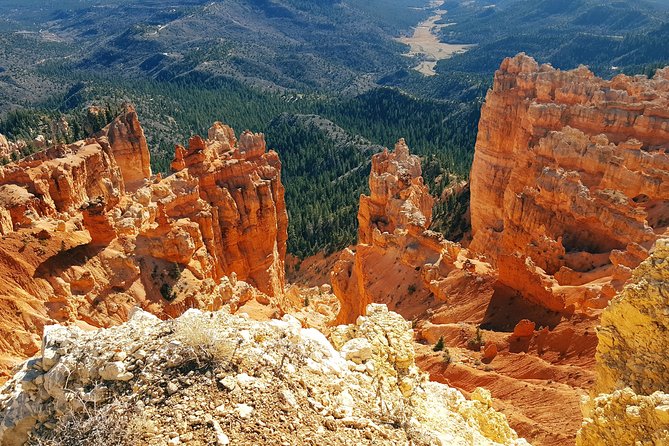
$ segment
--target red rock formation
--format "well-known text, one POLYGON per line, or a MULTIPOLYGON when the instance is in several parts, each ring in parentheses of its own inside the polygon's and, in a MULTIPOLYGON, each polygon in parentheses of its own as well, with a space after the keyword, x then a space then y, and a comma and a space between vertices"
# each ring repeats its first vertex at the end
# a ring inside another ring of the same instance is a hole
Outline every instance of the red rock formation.
POLYGON ((96 140, 81 141, 67 146, 58 146, 36 154, 17 163, 12 163, 0 169, 0 185, 6 192, 2 197, 2 207, 12 215, 12 223, 15 228, 28 227, 41 218, 77 213, 81 207, 91 200, 100 197, 111 206, 117 203, 124 192, 124 185, 120 170, 114 159, 106 138, 102 137, 96 140))
POLYGON ((435 379, 442 379, 468 392, 481 385, 491 390, 517 429, 540 445, 573 444, 580 421, 579 401, 592 383, 596 337, 593 329, 600 311, 648 254, 648 248, 669 227, 669 159, 661 146, 669 144, 669 85, 669 70, 660 70, 654 79, 618 77, 610 81, 599 80, 584 68, 562 73, 522 55, 504 62, 483 109, 471 182, 473 240, 467 250, 429 231, 431 199, 421 182, 418 159, 409 155, 402 143, 394 153, 375 154, 370 181, 371 197, 361 197, 359 243, 343 252, 331 272, 332 288, 342 304, 337 323, 354 321, 370 302, 384 303, 416 324, 417 337, 432 344, 442 337, 449 350, 447 355, 427 349, 423 362, 435 379), (560 424, 546 419, 547 413, 560 413, 560 424))
POLYGON ((662 149, 669 144, 669 70, 659 70, 654 78, 618 76, 609 81, 598 79, 584 67, 566 73, 546 65, 540 66, 531 58, 520 55, 503 62, 483 107, 471 177, 471 211, 473 238, 470 248, 487 256, 492 263, 498 265, 500 281, 522 293, 526 298, 556 310, 602 307, 629 276, 629 272, 647 255, 646 251, 669 224, 669 159, 662 149), (613 277, 612 289, 602 277, 613 277), (620 257, 630 260, 621 268, 620 257))
POLYGON ((524 320, 519 321, 514 328, 513 332, 513 336, 520 338, 526 337, 530 337, 534 335, 535 323, 526 319, 522 319, 524 320))
POLYGON ((281 166, 277 153, 273 151, 267 152, 263 135, 245 131, 240 137, 239 146, 231 128, 216 122, 209 132, 209 140, 205 141, 198 137, 191 138, 188 150, 178 147, 173 168, 179 170, 179 178, 196 180, 200 198, 210 207, 211 221, 204 233, 208 252, 213 258, 217 276, 228 275, 235 272, 240 280, 246 281, 263 292, 273 296, 282 294, 285 281, 285 262, 288 220, 284 199, 284 189, 280 179, 281 166))
POLYGON ((217 122, 209 132, 209 139, 192 138, 188 149, 178 148, 174 165, 176 173, 165 178, 150 175, 147 145, 135 112, 130 108, 93 139, 48 149, 0 169, 0 375, 10 364, 35 352, 44 325, 56 321, 102 326, 123 322, 132 306, 138 305, 160 316, 176 316, 190 307, 215 309, 228 302, 233 311, 244 311, 262 319, 281 314, 279 298, 283 293, 287 229, 287 216, 280 177, 281 165, 276 152, 266 150, 263 135, 244 132, 237 143, 233 130, 217 122))
POLYGON ((394 152, 385 151, 372 157, 372 167, 369 181, 371 196, 361 196, 358 216, 359 228, 359 243, 372 244, 374 229, 392 234, 397 229, 411 229, 416 232, 421 232, 430 226, 434 201, 423 181, 420 160, 417 156, 412 156, 405 142, 403 138, 396 144, 394 152))

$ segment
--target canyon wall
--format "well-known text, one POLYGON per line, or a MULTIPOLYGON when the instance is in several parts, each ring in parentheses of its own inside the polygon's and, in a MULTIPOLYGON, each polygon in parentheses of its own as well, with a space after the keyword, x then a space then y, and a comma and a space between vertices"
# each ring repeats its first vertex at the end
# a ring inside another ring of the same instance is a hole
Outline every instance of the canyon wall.
POLYGON ((591 397, 583 406, 584 422, 579 434, 577 444, 584 446, 602 446, 610 444, 669 444, 669 360, 667 353, 669 346, 669 270, 669 239, 661 239, 656 244, 650 257, 636 269, 630 282, 602 314, 601 325, 598 331, 599 344, 597 348, 596 384, 591 397))
POLYGON ((187 149, 177 146, 173 176, 151 176, 146 139, 133 109, 129 109, 95 137, 72 144, 55 146, 0 168, 0 347, 0 368, 4 372, 13 362, 36 353, 44 324, 56 322, 75 322, 82 326, 107 326, 125 321, 129 310, 137 305, 163 317, 174 317, 191 307, 215 309, 227 302, 233 311, 244 311, 265 319, 281 312, 278 298, 283 294, 287 228, 287 216, 280 177, 281 165, 276 152, 266 150, 263 135, 244 132, 238 142, 232 129, 216 122, 206 138, 193 137, 187 149))
POLYGON ((471 215, 473 239, 469 248, 484 255, 498 268, 500 281, 522 293, 524 297, 556 311, 603 307, 629 277, 631 272, 647 255, 647 251, 669 225, 669 157, 663 152, 669 143, 669 69, 659 70, 653 79, 620 75, 609 81, 600 79, 583 67, 570 71, 559 71, 521 54, 502 63, 482 111, 471 178, 471 215))

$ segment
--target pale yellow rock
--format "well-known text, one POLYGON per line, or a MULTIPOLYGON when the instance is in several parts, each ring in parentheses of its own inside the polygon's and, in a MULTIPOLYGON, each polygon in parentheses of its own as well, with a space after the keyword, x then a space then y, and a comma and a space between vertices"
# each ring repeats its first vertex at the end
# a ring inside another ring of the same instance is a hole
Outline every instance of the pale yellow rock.
POLYGON ((582 406, 584 420, 577 437, 577 446, 634 445, 669 445, 669 357, 667 353, 669 345, 669 239, 660 239, 656 244, 650 257, 635 270, 631 280, 603 313, 598 333, 599 343, 597 351, 597 379, 593 396, 584 400, 582 406))
POLYGON ((628 387, 637 393, 648 395, 656 391, 669 390, 669 299, 669 238, 656 242, 653 255, 634 271, 632 280, 612 302, 602 316, 601 327, 598 332, 599 343, 597 351, 597 375, 596 390, 598 394, 628 387))
POLYGON ((635 394, 629 387, 609 394, 602 394, 585 402, 583 409, 586 416, 577 438, 577 446, 643 445, 669 445, 669 395, 661 392, 656 392, 649 396, 635 394))

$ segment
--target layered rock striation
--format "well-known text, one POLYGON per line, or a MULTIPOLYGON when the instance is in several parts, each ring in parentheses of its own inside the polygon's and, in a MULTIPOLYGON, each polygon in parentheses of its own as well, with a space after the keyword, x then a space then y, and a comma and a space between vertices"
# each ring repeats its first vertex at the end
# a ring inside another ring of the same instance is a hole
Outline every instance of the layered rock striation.
POLYGON ((473 239, 469 248, 484 255, 498 268, 500 281, 522 293, 526 298, 556 311, 603 307, 629 277, 631 272, 647 255, 647 251, 669 225, 669 158, 664 151, 669 144, 669 69, 658 70, 653 79, 620 75, 610 80, 599 79, 584 67, 569 71, 556 70, 521 54, 502 63, 482 111, 471 178, 471 215, 473 239))
POLYGON ((0 389, 0 445, 9 446, 28 444, 76 444, 83 440, 109 444, 193 444, 204 445, 293 443, 308 438, 317 443, 339 445, 351 444, 482 445, 528 445, 509 427, 504 416, 492 409, 489 393, 479 388, 470 401, 454 388, 428 381, 415 365, 410 324, 383 306, 375 305, 356 325, 337 327, 331 341, 315 329, 304 329, 293 316, 262 323, 222 311, 206 313, 191 309, 176 320, 163 321, 138 309, 127 324, 87 333, 75 327, 49 326, 39 356, 25 363, 15 377, 0 389))
POLYGON ((650 257, 634 270, 632 279, 602 314, 601 325, 598 331, 599 344, 597 348, 596 384, 591 398, 583 404, 584 422, 579 434, 577 444, 595 446, 613 444, 665 444, 669 442, 669 360, 667 356, 669 323, 669 239, 662 239, 657 242, 650 257))
POLYGON ((287 216, 280 177, 281 165, 276 152, 266 150, 263 135, 244 132, 238 142, 232 129, 217 122, 209 132, 208 138, 193 137, 187 149, 177 146, 173 176, 151 176, 146 140, 134 110, 130 108, 94 138, 72 144, 55 146, 0 168, 0 298, 1 368, 36 352, 43 326, 54 321, 71 322, 100 327, 125 321, 129 310, 136 304, 160 316, 176 317, 188 308, 218 309, 226 302, 235 310, 267 317, 282 313, 277 298, 283 294, 287 227, 287 216))

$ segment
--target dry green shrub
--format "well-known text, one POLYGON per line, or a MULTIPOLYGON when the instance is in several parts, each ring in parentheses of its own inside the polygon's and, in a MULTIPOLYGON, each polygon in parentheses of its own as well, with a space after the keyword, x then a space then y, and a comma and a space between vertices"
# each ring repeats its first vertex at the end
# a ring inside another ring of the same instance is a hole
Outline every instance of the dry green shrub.
POLYGON ((177 320, 175 324, 175 331, 176 339, 180 341, 184 347, 191 349, 194 354, 199 357, 204 357, 208 356, 212 360, 218 362, 224 362, 231 361, 238 346, 238 342, 234 339, 230 339, 228 330, 226 328, 226 324, 216 313, 210 313, 202 316, 192 317, 182 317, 177 320))

